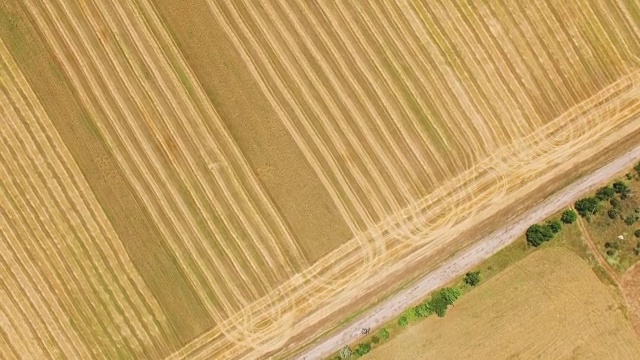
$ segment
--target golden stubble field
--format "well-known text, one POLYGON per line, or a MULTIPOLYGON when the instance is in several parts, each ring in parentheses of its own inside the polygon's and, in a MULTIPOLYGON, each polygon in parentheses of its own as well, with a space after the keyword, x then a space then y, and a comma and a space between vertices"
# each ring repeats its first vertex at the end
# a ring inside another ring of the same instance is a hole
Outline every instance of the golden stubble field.
POLYGON ((414 325, 394 339, 367 355, 371 360, 396 358, 409 359, 441 358, 452 359, 518 359, 551 358, 555 359, 606 358, 633 359, 640 357, 640 343, 623 311, 619 295, 614 295, 611 287, 602 283, 589 266, 579 257, 568 250, 558 248, 539 251, 518 262, 459 301, 450 311, 444 319, 433 317, 414 325))
POLYGON ((640 14, 638 6, 629 2, 491 1, 474 2, 426 1, 363 2, 335 1, 117 1, 13 0, 0 3, 1 186, 0 241, 2 251, 0 350, 7 359, 25 353, 36 358, 58 356, 231 358, 289 354, 334 323, 346 312, 368 304, 361 296, 400 276, 407 266, 420 264, 425 270, 475 239, 458 237, 521 199, 533 204, 540 196, 536 188, 556 189, 579 163, 595 167, 640 132, 640 14))

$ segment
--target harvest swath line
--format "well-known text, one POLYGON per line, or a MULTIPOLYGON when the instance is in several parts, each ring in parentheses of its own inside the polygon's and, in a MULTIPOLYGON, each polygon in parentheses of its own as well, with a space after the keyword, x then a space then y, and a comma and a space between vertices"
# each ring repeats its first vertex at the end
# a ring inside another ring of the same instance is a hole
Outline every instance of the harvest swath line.
MULTIPOLYGON (((335 178, 342 185, 338 190, 332 185, 328 175, 312 149, 308 146, 301 133, 297 128, 292 116, 286 113, 283 107, 273 94, 271 88, 265 81, 260 81, 259 85, 270 100, 276 112, 280 115, 283 122, 298 145, 305 153, 309 162, 318 175, 332 197, 343 217, 346 223, 354 234, 359 232, 371 222, 363 205, 356 199, 351 206, 358 213, 359 219, 353 216, 349 206, 341 196, 346 193, 349 199, 355 198, 353 194, 333 156, 327 151, 326 147, 315 132, 310 126, 308 120, 302 123, 309 135, 314 137, 315 143, 320 144, 318 150, 328 165, 333 171, 335 178), (360 225, 360 221, 366 221, 365 226, 360 225)), ((250 70, 259 79, 261 72, 248 54, 242 41, 236 35, 229 36, 239 49, 240 54, 246 62, 250 70)), ((207 3, 215 16, 221 20, 221 24, 231 34, 233 31, 215 1, 207 3)), ((289 102, 293 103, 296 101, 276 75, 275 84, 289 102)), ((293 107, 294 113, 299 120, 307 118, 299 108, 293 107)))
MULTIPOLYGON (((639 128, 638 73, 629 71, 635 55, 621 53, 614 43, 622 43, 631 52, 633 44, 608 32, 592 9, 584 10, 582 22, 594 22, 596 27, 581 31, 579 22, 561 31, 573 52, 573 59, 555 42, 545 57, 534 62, 521 52, 533 42, 545 49, 546 29, 536 30, 532 38, 499 37, 506 23, 522 30, 510 17, 498 22, 497 7, 440 2, 401 4, 319 3, 297 2, 207 1, 210 12, 219 21, 242 59, 334 202, 355 237, 315 263, 308 264, 295 240, 229 134, 148 0, 122 4, 114 0, 74 4, 63 1, 22 0, 124 172, 154 220, 200 298, 217 325, 171 357, 259 357, 284 348, 291 336, 303 334, 407 265, 424 261, 448 246, 464 243, 454 237, 508 206, 507 198, 515 201, 587 157, 585 150, 608 145, 639 128), (602 55, 595 43, 606 42, 602 55), (583 67, 571 68, 578 57, 583 67), (400 24, 414 23, 414 30, 400 24)), ((105 337, 101 346, 122 342, 127 348, 110 347, 108 356, 142 352, 149 357, 177 348, 174 342, 156 344, 169 337, 155 313, 148 315, 136 312, 150 296, 121 305, 137 287, 119 284, 116 295, 101 293, 99 307, 73 310, 89 314, 105 337)), ((0 336, 22 348, 49 351, 46 335, 19 342, 28 333, 53 335, 54 331, 29 325, 0 336)), ((77 280, 80 295, 120 278, 113 265, 98 263, 110 273, 87 284, 77 280)), ((47 213, 71 224, 74 207, 58 210, 61 200, 55 197, 57 207, 47 213)), ((33 192, 34 202, 46 209, 53 191, 33 192)), ((36 306, 16 312, 14 300, 0 314, 37 314, 36 306)), ((560 10, 550 4, 550 27, 565 26, 554 15, 560 10)), ((93 269, 74 250, 71 254, 80 269, 93 269)), ((41 238, 58 237, 65 229, 47 228, 41 238)), ((11 162, 5 173, 28 171, 11 162)), ((5 199, 22 188, 2 188, 5 199)), ((4 135, 15 148, 25 147, 4 135)), ((51 352, 64 351, 51 345, 51 352)))
POLYGON ((0 170, 3 180, 0 184, 0 198, 3 204, 0 214, 0 246, 3 250, 0 265, 3 269, 1 278, 3 322, 0 326, 7 337, 10 348, 2 351, 16 358, 28 354, 35 358, 68 356, 87 357, 89 353, 111 356, 162 356, 175 347, 168 344, 174 339, 160 308, 137 273, 109 222, 97 203, 83 177, 4 45, 0 42, 0 108, 3 120, 0 125, 0 170))
MULTIPOLYGON (((392 188, 383 178, 382 170, 387 168, 394 169, 391 162, 385 155, 381 156, 382 150, 364 124, 361 117, 350 113, 350 119, 355 119, 361 129, 365 126, 363 133, 366 141, 366 145, 360 142, 347 118, 337 110, 336 101, 330 97, 327 89, 320 85, 320 81, 316 76, 308 63, 302 59, 301 51, 297 49, 296 42, 291 36, 287 36, 287 43, 276 48, 277 41, 268 36, 273 32, 266 29, 268 23, 275 25, 282 26, 276 17, 271 17, 268 22, 257 20, 260 26, 272 45, 273 53, 277 54, 288 48, 295 51, 297 63, 304 66, 304 74, 296 74, 296 70, 291 68, 286 69, 293 75, 292 79, 299 79, 305 77, 312 78, 312 82, 318 90, 324 104, 319 104, 313 100, 312 96, 306 93, 306 87, 299 82, 298 86, 305 94, 305 99, 311 102, 316 118, 320 119, 323 113, 321 105, 328 105, 330 118, 336 118, 336 129, 330 126, 325 127, 325 131, 332 134, 329 144, 334 143, 340 150, 353 176, 364 189, 367 195, 372 197, 372 204, 376 211, 373 218, 375 219, 386 212, 400 209, 410 197, 409 191, 400 178, 393 179, 402 193, 399 204, 392 188), (342 141, 339 132, 344 133, 348 148, 353 150, 364 164, 367 173, 362 173, 354 164, 354 160, 349 153, 345 153, 347 146, 342 141), (382 200, 375 197, 379 193, 390 194, 382 200), (367 183, 367 174, 373 179, 374 184, 367 183), (375 154, 377 158, 371 159, 370 154, 375 154), (390 205, 385 208, 384 203, 390 205), (375 164, 380 162, 382 166, 375 164), (364 151, 371 148, 372 150, 364 151)), ((257 16, 249 3, 244 3, 253 16, 257 16)), ((349 110, 355 107, 351 104, 346 104, 349 110)), ((280 62, 286 66, 289 62, 282 60, 280 62)), ((343 91, 341 98, 348 98, 343 91)), ((333 83, 333 89, 340 88, 333 83)), ((269 14, 273 16, 274 12, 270 10, 269 14)))
MULTIPOLYGON (((486 169, 493 168, 496 172, 490 172, 470 183, 471 177, 465 176, 457 179, 459 184, 467 182, 463 189, 471 189, 467 192, 450 194, 442 193, 440 201, 424 198, 415 206, 407 207, 401 217, 414 219, 398 226, 407 226, 409 231, 403 234, 392 230, 397 226, 392 217, 366 234, 369 241, 384 241, 389 253, 382 254, 371 263, 367 262, 364 267, 373 267, 376 273, 388 274, 397 271, 411 261, 417 261, 452 241, 455 235, 474 226, 474 221, 467 220, 474 215, 481 219, 488 217, 502 206, 501 201, 507 197, 518 198, 559 173, 556 169, 574 157, 586 158, 584 150, 604 141, 609 142, 628 132, 640 128, 640 123, 628 120, 640 113, 640 77, 638 73, 634 73, 600 92, 597 96, 576 106, 543 128, 545 134, 532 134, 525 139, 523 144, 504 147, 498 154, 479 166, 486 169), (452 202, 459 213, 448 212, 449 216, 431 227, 419 227, 427 223, 434 205, 439 207, 432 212, 445 211, 452 202), (523 177, 539 178, 535 183, 523 188, 514 185, 521 184, 523 177), (429 210, 416 217, 416 207, 429 210), (568 134, 558 131, 572 123, 568 134), (414 241, 411 248, 405 247, 406 241, 414 241), (620 128, 611 134, 610 125, 620 128), (397 241, 403 235, 410 237, 404 241, 397 241), (602 123, 603 118, 610 119, 611 123, 602 123), (455 195, 453 199, 444 195, 455 195), (540 139, 548 139, 540 144, 540 139)), ((324 317, 335 306, 339 306, 367 286, 375 283, 377 279, 369 279, 366 285, 356 278, 362 264, 358 260, 360 249, 352 240, 314 265, 292 284, 285 284, 275 296, 280 297, 287 295, 298 299, 289 301, 301 309, 306 309, 304 320, 295 323, 296 328, 271 335, 275 340, 302 331, 324 317), (326 279, 322 282, 317 279, 323 268, 330 268, 333 274, 351 274, 346 278, 326 279), (345 282, 357 287, 349 291, 343 291, 345 282), (331 279, 337 284, 334 288, 326 288, 331 279), (320 307, 328 298, 334 305, 320 307)), ((173 355, 172 358, 207 358, 212 356, 226 358, 232 358, 244 352, 221 339, 219 329, 215 328, 173 355)), ((254 305, 253 317, 259 317, 264 303, 260 301, 254 305)), ((251 356, 259 356, 269 350, 258 346, 251 356)), ((268 335, 255 335, 254 344, 268 335)), ((265 300, 265 303, 277 304, 277 300, 265 300)))
POLYGON ((82 4, 79 8, 63 2, 45 2, 27 1, 26 6, 62 63, 81 99, 86 105, 129 179, 147 206, 200 297, 215 320, 220 322, 256 298, 264 295, 274 286, 284 282, 307 265, 300 249, 246 164, 242 155, 225 132, 220 120, 193 78, 184 62, 148 4, 135 5, 114 3, 82 4), (181 84, 175 68, 186 74, 192 84, 181 84), (205 119, 213 120, 216 129, 215 136, 205 119), (187 93, 186 87, 196 89, 196 94, 187 93), (144 127, 134 119, 145 119, 144 127))
MULTIPOLYGON (((246 61, 249 68, 259 80, 260 85, 271 100, 275 109, 280 109, 279 113, 283 116, 283 120, 290 121, 290 115, 286 114, 279 100, 272 95, 273 88, 269 86, 269 83, 275 83, 277 88, 282 92, 284 99, 291 102, 289 106, 294 108, 294 114, 300 120, 310 121, 303 107, 292 100, 294 98, 288 89, 284 82, 283 74, 278 74, 277 66, 290 66, 286 69, 293 72, 300 71, 288 64, 286 59, 279 59, 280 65, 261 64, 257 63, 255 59, 261 59, 266 62, 270 53, 277 54, 288 54, 290 50, 282 48, 283 46, 278 47, 278 40, 262 41, 258 41, 254 38, 258 35, 269 38, 270 31, 267 29, 255 30, 251 30, 247 22, 247 16, 241 14, 242 10, 239 9, 238 4, 226 4, 224 10, 219 3, 213 2, 209 2, 210 8, 212 12, 221 22, 225 27, 229 34, 232 40, 236 45, 241 55, 246 61), (240 30, 234 29, 229 19, 234 20, 240 30), (272 77, 268 80, 265 80, 265 73, 272 77), (261 48, 261 44, 270 48, 265 50, 261 48), (258 54, 252 58, 251 53, 258 54), (247 44, 251 44, 251 48, 247 48, 247 44), (299 109, 295 110, 296 106, 299 109)), ((564 124, 557 124, 557 127, 545 133, 537 132, 533 132, 533 145, 542 141, 538 148, 533 148, 533 152, 532 150, 527 157, 523 152, 514 146, 512 155, 516 155, 519 160, 531 160, 541 152, 548 152, 552 149, 553 144, 543 142, 548 140, 549 135, 554 135, 558 133, 563 134, 568 138, 561 130, 564 124)), ((325 141, 321 139, 320 135, 315 135, 317 130, 310 123, 307 125, 303 125, 316 146, 318 147, 320 152, 325 156, 325 161, 336 163, 325 141)), ((310 149, 309 144, 305 143, 305 136, 300 134, 299 130, 295 128, 295 124, 289 124, 288 128, 302 149, 310 149)), ((612 110, 617 117, 616 119, 622 123, 629 120, 629 116, 636 114, 637 109, 634 105, 626 109, 627 113, 620 112, 616 109, 612 110)), ((508 166, 503 162, 497 162, 491 167, 486 167, 490 171, 490 176, 486 179, 495 179, 491 176, 497 176, 500 178, 501 170, 504 171, 508 166)), ((613 127, 612 123, 608 123, 605 127, 593 127, 591 124, 585 125, 585 129, 589 129, 590 136, 594 136, 598 134, 604 134, 613 127)), ((505 102, 504 98, 508 96, 506 92, 514 90, 507 85, 507 80, 502 80, 501 85, 504 90, 500 99, 495 98, 491 101, 497 106, 505 102)), ((516 137, 531 133, 531 129, 526 127, 526 125, 521 125, 517 127, 510 128, 509 132, 516 137)), ((307 89, 301 89, 306 100, 315 104, 309 104, 310 108, 319 111, 320 105, 311 99, 307 89)), ((502 112, 493 108, 488 118, 492 118, 496 123, 500 123, 496 114, 502 112)), ((523 170, 527 168, 521 166, 527 162, 518 162, 511 165, 511 170, 519 168, 523 170)), ((304 152, 309 158, 311 163, 317 163, 315 156, 308 150, 304 152)), ((350 201, 356 204, 360 202, 354 192, 351 192, 350 201)), ((343 189, 349 189, 349 185, 342 189, 330 188, 328 190, 337 194, 341 193, 343 189)), ((336 169, 340 169, 340 165, 335 165, 331 167, 335 176, 341 175, 346 179, 346 175, 335 173, 336 169)), ((262 20, 258 19, 256 24, 250 26, 256 26, 260 29, 266 23, 262 20)), ((293 80, 296 88, 305 87, 302 83, 297 81, 298 77, 293 80)), ((485 145, 484 152, 495 151, 495 147, 490 147, 485 145)), ((444 219, 437 219, 441 221, 440 225, 451 221, 449 217, 444 219)), ((327 176, 324 170, 320 169, 317 174, 322 177, 327 176)), ((541 120, 536 120, 528 126, 530 126, 542 124, 541 120)), ((298 47, 290 41, 287 45, 294 50, 298 47)), ((482 92, 477 82, 474 85, 478 94, 482 92)), ((563 144, 566 145, 578 145, 579 141, 574 141, 563 144)), ((581 142, 589 138, 588 136, 582 136, 578 138, 581 142)), ((271 19, 274 25, 281 26, 279 22, 272 18, 271 19)), ((590 118, 596 123, 601 123, 600 118, 590 118)), ((300 54, 294 56, 299 63, 302 58, 300 54)), ((471 59, 469 61, 477 67, 477 60, 471 59)), ((372 249, 368 253, 380 256, 383 254, 377 254, 372 249)), ((562 138, 554 139, 558 141, 557 145, 562 144, 562 138)), ((558 154, 554 154, 548 157, 551 161, 558 154)), ((274 14, 273 10, 266 9, 269 14, 274 14)), ((284 40, 290 39, 290 36, 283 35, 284 40)), ((503 180, 497 183, 505 185, 507 182, 503 180)), ((345 186, 344 181, 339 181, 340 186, 345 186)), ((465 70, 461 68, 463 73, 467 73, 472 70, 465 70)), ((335 137, 332 139, 338 142, 343 141, 335 137)), ((377 249, 378 251, 383 247, 378 243, 377 249)), ((522 92, 525 88, 524 85, 519 86, 522 92)), ((480 71, 484 73, 485 69, 480 68, 476 72, 480 71)), ((478 105, 479 110, 487 105, 478 105)), ((259 16, 255 12, 248 11, 255 16, 259 16)), ((450 204, 449 210, 453 210, 453 204, 450 204)), ((532 178, 535 176, 529 173, 528 178, 532 178)), ((485 201, 491 197, 488 196, 481 200, 485 201)), ((290 16, 290 12, 285 11, 286 16, 290 16)), ((575 102, 580 98, 574 98, 571 102, 575 102)), ((511 100, 512 104, 517 104, 517 101, 511 100)), ((488 101, 486 95, 482 95, 486 101, 488 101)), ((313 273, 313 277, 317 277, 318 273, 313 273)), ((634 80, 634 77, 631 77, 626 80, 634 80)), ((331 130, 323 130, 326 132, 331 133, 331 130)), ((339 250, 344 253, 344 247, 339 250)), ((347 20, 354 20, 348 16, 347 20)), ((489 135, 498 137, 503 135, 489 135)), ((566 147, 566 151, 570 150, 570 147, 566 147)), ((466 189, 471 193, 473 189, 466 189)), ((413 238, 419 235, 414 233, 413 238)), ((268 9, 269 5, 263 5, 268 9)), ((477 104, 476 100, 470 100, 477 104)), ((492 127, 486 127, 485 129, 494 128, 492 127)), ((250 7, 245 3, 246 8, 250 7)), ((316 86, 321 86, 316 82, 316 86)), ((321 121, 321 125, 326 126, 321 121)), ((508 159, 509 157, 505 155, 504 157, 508 159)), ((412 211, 416 211, 414 206, 412 211)), ((419 219, 424 221, 424 217, 419 219)), ((300 67, 305 64, 299 64, 300 67)), ((544 72, 538 72, 540 75, 544 72)), ((492 181, 484 180, 490 183, 492 181)), ((499 193, 499 190, 493 194, 499 193)), ((344 209, 348 211, 345 205, 344 209)), ((414 215, 407 217, 416 217, 414 215)), ((280 294, 286 293, 281 291, 280 294)), ((407 232, 411 234, 411 230, 407 232)), ((360 43, 364 42, 361 39, 360 43)), ((520 125, 520 122, 515 123, 520 125)), ((517 180, 512 181, 517 183, 517 180)), ((268 302, 273 304, 273 301, 268 302)), ((340 200, 342 204, 343 199, 340 200)), ((356 239, 360 238, 359 235, 356 239)), ((357 48, 355 46, 351 48, 357 48)), ((355 53, 359 53, 357 50, 355 53)), ((276 55, 278 58, 280 55, 276 55)), ((490 108, 484 108, 488 110, 490 108)), ((629 127, 624 129, 630 129, 629 127)), ((336 134, 334 130, 334 136, 336 134)), ((436 211, 430 211, 430 213, 436 211)), ((364 46, 360 44, 359 46, 364 46)), ((467 67, 466 69, 471 69, 467 67)), ((309 74, 304 75, 309 76, 309 74)), ((475 131, 478 133, 483 133, 475 131)))

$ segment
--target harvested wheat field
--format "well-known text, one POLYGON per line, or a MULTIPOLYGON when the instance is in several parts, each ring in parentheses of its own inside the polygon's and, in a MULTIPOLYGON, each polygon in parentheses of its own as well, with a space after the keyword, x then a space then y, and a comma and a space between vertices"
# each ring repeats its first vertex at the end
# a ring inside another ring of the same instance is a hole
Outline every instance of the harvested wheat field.
POLYGON ((396 282, 427 270, 498 226, 491 219, 511 208, 522 211, 579 175, 622 153, 640 138, 640 5, 625 1, 442 1, 167 0, 7 0, 0 3, 0 247, 0 291, 0 357, 87 357, 228 359, 291 356, 351 312, 394 290, 396 282))
POLYGON ((467 295, 457 303, 444 318, 432 317, 413 326, 384 345, 374 350, 366 358, 375 359, 428 359, 432 358, 465 359, 632 359, 640 357, 640 341, 636 338, 630 323, 621 310, 622 306, 610 287, 602 283, 583 260, 568 250, 558 248, 539 251, 520 261, 467 295))

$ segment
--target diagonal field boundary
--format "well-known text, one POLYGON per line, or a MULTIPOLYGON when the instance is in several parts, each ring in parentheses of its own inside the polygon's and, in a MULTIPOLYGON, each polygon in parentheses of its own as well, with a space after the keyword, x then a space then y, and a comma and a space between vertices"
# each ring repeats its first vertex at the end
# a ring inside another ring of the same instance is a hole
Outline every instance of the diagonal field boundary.
POLYGON ((504 226, 500 229, 489 235, 419 280, 412 286, 404 290, 372 309, 342 330, 298 356, 297 359, 319 359, 327 356, 341 347, 350 344, 362 336, 361 329, 380 326, 396 317, 407 308, 424 299, 429 293, 446 284, 516 240, 531 224, 540 222, 554 213, 570 204, 584 194, 593 190, 619 173, 632 166, 640 159, 640 145, 590 174, 576 181, 504 226))

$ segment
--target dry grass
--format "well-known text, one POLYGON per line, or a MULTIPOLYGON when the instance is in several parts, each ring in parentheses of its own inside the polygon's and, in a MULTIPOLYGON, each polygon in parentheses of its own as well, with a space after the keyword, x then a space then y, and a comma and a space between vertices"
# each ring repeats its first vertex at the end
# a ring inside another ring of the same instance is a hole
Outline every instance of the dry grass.
POLYGON ((236 143, 285 219, 304 250, 309 261, 313 262, 353 236, 328 196, 326 191, 274 110, 238 57, 229 39, 223 36, 216 36, 211 40, 211 34, 224 34, 223 30, 202 1, 185 1, 159 0, 153 3, 195 75, 236 143))
POLYGON ((78 166, 97 200, 117 233, 133 263, 164 309, 182 342, 186 342, 194 336, 211 327, 213 322, 180 269, 146 210, 140 203, 134 190, 124 177, 115 158, 111 154, 93 120, 77 98, 73 88, 67 83, 60 66, 48 51, 47 44, 38 36, 37 29, 29 22, 29 18, 17 2, 10 1, 1 3, 0 38, 6 41, 7 46, 33 91, 42 104, 54 127, 78 166))
POLYGON ((573 253, 562 249, 547 249, 532 254, 462 298, 447 314, 445 318, 433 317, 412 326, 408 330, 372 352, 367 358, 376 359, 400 358, 405 359, 439 358, 456 359, 512 359, 552 358, 557 359, 582 358, 621 358, 630 359, 640 357, 640 343, 634 334, 618 303, 608 287, 599 281, 588 265, 573 253))
MULTIPOLYGON (((190 2, 18 0, 15 20, 6 23, 1 37, 14 45, 2 56, 17 59, 24 74, 42 101, 56 132, 79 167, 114 233, 114 247, 122 245, 145 284, 138 293, 122 295, 124 299, 157 299, 160 308, 149 322, 167 318, 170 330, 155 337, 133 320, 123 323, 112 313, 113 326, 130 326, 133 336, 113 337, 108 345, 123 345, 123 355, 176 351, 175 331, 180 345, 192 340, 172 357, 211 358, 254 357, 293 350, 361 296, 384 285, 413 265, 430 266, 474 239, 460 238, 520 199, 537 200, 542 186, 552 189, 580 163, 604 161, 606 155, 593 156, 593 149, 605 149, 638 134, 640 72, 638 66, 640 24, 634 4, 548 1, 527 5, 505 1, 464 2, 432 1, 384 2, 230 1, 201 0, 190 2), (29 38, 36 46, 24 46, 10 29, 28 18, 29 38), (33 61, 40 53, 45 61, 33 61)), ((47 195, 52 197, 73 192, 73 185, 47 195)), ((27 130, 15 143, 36 136, 27 130)), ((23 181, 35 181, 35 174, 25 172, 23 181)), ((107 326, 96 331, 114 332, 107 326)))
MULTIPOLYGON (((634 235, 635 230, 640 228, 640 222, 636 222, 631 225, 627 225, 624 220, 627 216, 635 214, 636 209, 640 208, 640 197, 637 195, 640 190, 640 183, 637 179, 627 180, 624 176, 621 180, 628 184, 633 194, 630 198, 624 200, 620 200, 619 212, 620 216, 612 220, 606 212, 613 207, 607 202, 603 202, 599 213, 591 218, 590 221, 584 223, 590 237, 595 243, 599 251, 617 272, 623 273, 639 260, 640 256, 636 254, 635 250, 639 243, 640 239, 634 235), (619 248, 611 256, 607 255, 605 245, 607 243, 615 243, 619 248), (623 235, 623 239, 618 238, 623 235)), ((615 198, 620 199, 618 194, 615 198)))

